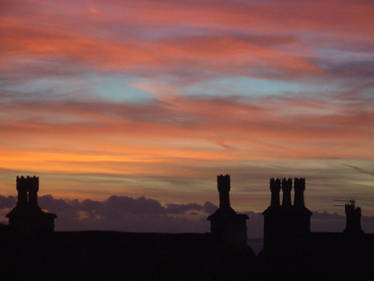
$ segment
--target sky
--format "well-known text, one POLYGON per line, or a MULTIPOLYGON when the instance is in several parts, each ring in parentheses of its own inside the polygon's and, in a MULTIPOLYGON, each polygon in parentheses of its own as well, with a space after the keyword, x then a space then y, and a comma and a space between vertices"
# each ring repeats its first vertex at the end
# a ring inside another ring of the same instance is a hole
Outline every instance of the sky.
POLYGON ((306 177, 306 205, 317 212, 343 213, 343 208, 334 206, 334 199, 355 199, 365 215, 374 216, 374 4, 371 0, 309 1, 245 1, 241 0, 81 1, 0 0, 0 194, 4 196, 16 195, 15 181, 16 175, 36 175, 40 177, 40 194, 68 200, 107 200, 113 195, 134 198, 152 198, 162 205, 212 202, 217 205, 216 175, 230 173, 232 206, 239 211, 263 211, 269 204, 269 177, 306 177))

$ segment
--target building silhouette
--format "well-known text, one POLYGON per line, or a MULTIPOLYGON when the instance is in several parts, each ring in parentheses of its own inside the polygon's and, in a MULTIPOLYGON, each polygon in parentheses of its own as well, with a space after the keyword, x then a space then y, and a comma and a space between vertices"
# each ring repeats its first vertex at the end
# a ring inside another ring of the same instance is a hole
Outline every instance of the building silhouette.
POLYGON ((363 231, 361 225, 361 208, 355 206, 355 202, 354 200, 350 200, 346 205, 345 203, 346 222, 346 226, 344 230, 344 233, 353 235, 358 234, 358 235, 363 234, 363 231))
POLYGON ((25 233, 49 232, 54 231, 54 221, 57 216, 51 213, 45 212, 39 207, 38 203, 39 177, 17 177, 16 180, 16 185, 18 194, 17 201, 17 205, 5 216, 9 218, 9 228, 14 231, 25 233))
POLYGON ((230 184, 230 175, 216 177, 220 200, 220 206, 214 214, 209 216, 212 232, 205 233, 137 233, 110 231, 61 231, 54 232, 54 221, 56 215, 42 211, 37 202, 37 193, 40 180, 36 177, 17 177, 18 202, 14 209, 7 215, 9 219, 9 226, 0 227, 0 240, 8 247, 2 247, 0 255, 0 279, 5 280, 59 280, 63 281, 72 280, 135 280, 144 281, 155 280, 186 281, 190 280, 199 281, 213 280, 220 281, 232 280, 241 281, 250 280, 255 271, 253 264, 256 258, 251 248, 247 245, 246 230, 246 224, 247 216, 238 214, 231 207, 229 198, 230 184), (21 235, 30 233, 34 235, 21 235))
POLYGON ((219 194, 219 208, 211 215, 207 218, 211 224, 211 233, 219 239, 224 242, 229 244, 241 246, 242 245, 247 245, 247 228, 246 221, 249 217, 247 215, 237 214, 231 206, 230 201, 230 191, 231 187, 230 182, 230 175, 217 175, 217 186, 219 194))
POLYGON ((369 257, 373 257, 374 249, 374 235, 363 233, 361 226, 361 209, 355 206, 355 201, 350 201, 345 204, 346 224, 344 231, 340 232, 311 232, 311 219, 312 213, 305 205, 304 199, 305 183, 305 178, 285 179, 273 178, 269 180, 271 193, 270 206, 263 212, 264 220, 264 246, 258 257, 262 267, 262 280, 373 280, 374 271, 369 257), (292 189, 294 193, 293 205, 291 199, 292 189), (280 192, 282 192, 282 204, 280 200, 280 192))
POLYGON ((157 280, 200 281, 298 280, 308 281, 321 280, 373 280, 374 272, 372 261, 374 250, 374 235, 363 233, 361 226, 361 210, 352 200, 345 205, 346 225, 343 232, 311 232, 311 212, 304 204, 305 178, 283 179, 270 179, 270 206, 263 212, 264 220, 264 249, 256 256, 246 241, 248 216, 237 213, 230 205, 230 175, 217 175, 217 183, 219 198, 219 208, 207 218, 211 225, 211 231, 207 233, 137 233, 110 231, 54 231, 54 222, 56 215, 45 212, 38 206, 37 197, 39 182, 38 177, 17 177, 18 202, 8 215, 9 225, 0 225, 0 280, 56 280, 60 281, 75 280, 135 280, 142 281, 157 280))
POLYGON ((305 178, 295 178, 292 185, 292 179, 286 179, 272 178, 270 180, 271 202, 269 207, 263 212, 264 218, 264 249, 270 251, 275 252, 278 254, 284 251, 289 251, 291 246, 295 244, 295 240, 304 237, 310 233, 311 225, 311 217, 312 213, 309 209, 305 207, 304 197, 305 185, 305 178), (294 190, 294 202, 291 201, 292 187, 294 190), (280 202, 280 191, 282 191, 282 205, 280 202))

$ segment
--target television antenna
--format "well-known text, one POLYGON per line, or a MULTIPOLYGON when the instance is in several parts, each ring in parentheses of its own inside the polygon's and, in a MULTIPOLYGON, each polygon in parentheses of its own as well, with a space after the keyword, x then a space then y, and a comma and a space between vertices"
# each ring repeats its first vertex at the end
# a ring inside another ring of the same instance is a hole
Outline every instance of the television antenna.
POLYGON ((344 204, 342 203, 338 204, 334 204, 334 206, 343 206, 348 205, 355 206, 355 200, 348 200, 336 199, 332 201, 337 202, 344 202, 344 204))

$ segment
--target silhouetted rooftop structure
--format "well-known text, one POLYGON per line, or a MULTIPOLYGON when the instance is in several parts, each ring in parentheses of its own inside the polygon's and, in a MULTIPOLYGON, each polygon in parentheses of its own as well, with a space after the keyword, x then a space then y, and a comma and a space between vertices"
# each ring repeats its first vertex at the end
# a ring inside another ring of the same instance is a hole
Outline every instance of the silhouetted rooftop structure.
POLYGON ((239 243, 231 236, 226 234, 237 233, 236 225, 242 217, 245 224, 246 216, 239 215, 230 207, 228 194, 229 188, 229 176, 221 178, 227 182, 218 181, 218 186, 221 193, 221 206, 211 217, 213 222, 225 222, 225 236, 219 237, 214 233, 183 233, 179 234, 163 233, 131 233, 111 231, 91 231, 53 232, 53 221, 56 216, 42 211, 37 203, 37 193, 39 185, 39 179, 35 177, 17 177, 18 202, 15 208, 8 214, 10 232, 6 226, 4 231, 0 231, 0 240, 8 247, 3 247, 0 256, 0 277, 5 276, 5 280, 116 280, 187 280, 230 280, 243 281, 248 279, 252 273, 251 264, 255 261, 255 256, 251 248, 246 243, 245 225, 240 225, 243 232, 239 238, 243 241, 239 243), (36 235, 18 235, 18 233, 32 233, 36 235))
POLYGON ((345 203, 346 223, 346 227, 344 230, 345 233, 350 234, 362 234, 363 232, 361 226, 361 208, 355 206, 355 202, 354 200, 350 200, 346 205, 345 203))
POLYGON ((312 213, 306 208, 304 200, 305 178, 295 178, 293 182, 294 196, 293 205, 291 201, 292 179, 277 179, 271 178, 270 182, 271 198, 269 207, 263 212, 264 218, 264 248, 258 257, 262 264, 263 280, 371 280, 374 275, 374 271, 365 256, 373 255, 374 247, 374 234, 364 234, 361 228, 361 209, 355 206, 354 201, 345 204, 346 220, 346 226, 343 232, 336 233, 332 232, 311 232, 310 220, 312 213), (283 193, 283 201, 280 205, 280 193, 281 189, 283 193))
POLYGON ((312 212, 307 209, 304 202, 305 180, 304 178, 295 178, 293 183, 294 191, 294 204, 292 205, 291 197, 292 187, 292 179, 285 179, 274 178, 270 179, 271 201, 270 206, 263 212, 264 218, 264 249, 270 251, 277 253, 288 252, 294 243, 287 243, 290 241, 294 241, 296 237, 301 237, 310 233, 311 216, 312 212), (280 204, 279 194, 282 189, 283 197, 282 204, 280 204))
POLYGON ((217 187, 219 194, 219 208, 211 215, 207 218, 211 223, 211 233, 217 237, 224 242, 229 244, 240 245, 247 245, 247 230, 246 221, 249 217, 247 215, 237 214, 231 206, 230 201, 230 195, 229 193, 231 188, 230 179, 230 175, 217 175, 217 187))
POLYGON ((45 212, 39 207, 37 193, 39 189, 39 177, 17 177, 16 181, 17 185, 18 198, 16 207, 14 208, 6 215, 9 219, 9 228, 14 231, 25 233, 49 232, 54 231, 54 220, 57 216, 51 213, 45 212))
POLYGON ((247 245, 246 224, 247 216, 239 214, 231 207, 229 193, 231 188, 229 175, 217 175, 217 185, 219 196, 219 208, 208 219, 211 224, 211 233, 133 233, 110 231, 93 231, 53 232, 53 222, 56 216, 41 210, 37 202, 39 179, 35 177, 17 177, 18 205, 8 214, 10 226, 0 225, 0 277, 4 280, 101 280, 157 280, 200 281, 297 280, 309 281, 320 280, 372 280, 374 270, 371 257, 374 251, 374 234, 365 234, 360 227, 361 209, 351 202, 345 205, 347 224, 344 231, 338 233, 328 232, 311 232, 310 225, 311 212, 306 208, 304 200, 305 178, 285 179, 270 179, 271 196, 270 205, 264 212, 264 250, 256 257, 251 248, 247 245), (36 235, 18 235, 18 233, 32 233, 36 235), (280 203, 280 191, 284 194, 280 203), (290 200, 293 189, 294 201, 290 200))

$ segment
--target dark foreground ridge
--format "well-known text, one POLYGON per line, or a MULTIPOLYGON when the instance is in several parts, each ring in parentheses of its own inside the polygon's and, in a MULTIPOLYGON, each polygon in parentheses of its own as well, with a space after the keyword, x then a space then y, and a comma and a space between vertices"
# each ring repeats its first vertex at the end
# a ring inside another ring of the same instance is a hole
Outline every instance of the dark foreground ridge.
POLYGON ((374 234, 364 234, 360 225, 361 211, 352 201, 345 205, 347 224, 343 233, 334 233, 310 232, 311 213, 304 204, 305 178, 287 179, 270 179, 271 201, 270 205, 264 212, 264 249, 256 256, 247 243, 246 215, 239 214, 231 207, 229 194, 230 188, 230 175, 218 175, 217 182, 219 197, 219 208, 208 217, 212 230, 208 233, 190 233, 178 234, 156 233, 134 233, 107 231, 54 232, 54 221, 57 216, 42 210, 37 204, 37 194, 39 187, 39 179, 35 177, 17 177, 18 203, 8 215, 10 225, 0 225, 0 280, 180 280, 351 280, 373 280, 374 272, 372 261, 374 246, 374 234), (292 204, 291 195, 294 189, 294 199, 292 204), (280 199, 281 190, 283 196, 281 204, 280 199))

